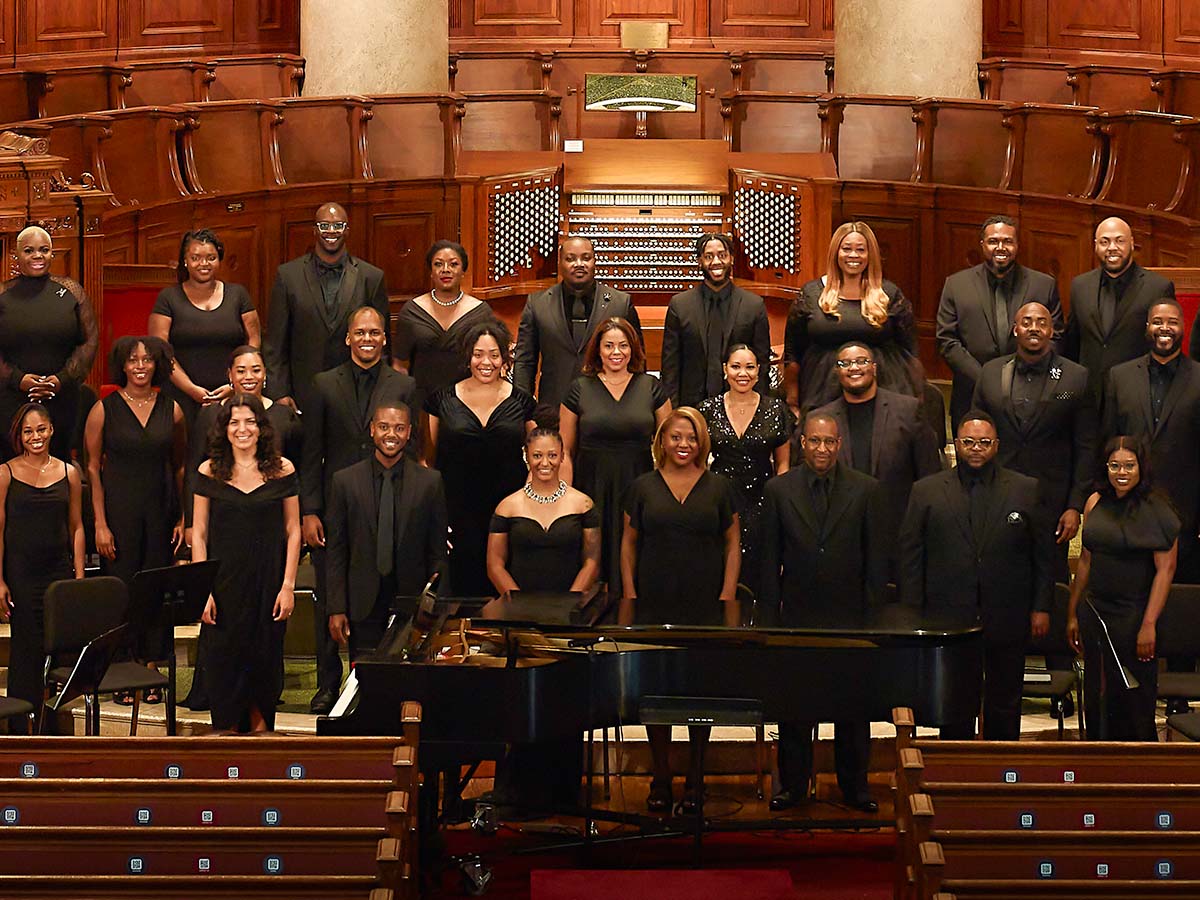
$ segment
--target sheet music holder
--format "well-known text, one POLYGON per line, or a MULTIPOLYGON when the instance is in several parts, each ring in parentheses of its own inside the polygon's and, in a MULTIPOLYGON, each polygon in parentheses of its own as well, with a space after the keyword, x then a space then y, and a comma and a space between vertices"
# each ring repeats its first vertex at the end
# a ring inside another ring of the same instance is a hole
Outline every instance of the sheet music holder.
MULTIPOLYGON (((144 570, 135 574, 130 589, 129 621, 136 627, 144 627, 141 623, 152 622, 173 632, 175 626, 194 623, 199 619, 214 585, 219 565, 219 560, 207 560, 202 562, 144 570)), ((168 656, 167 735, 176 735, 176 668, 173 638, 171 650, 168 656)))
POLYGON ((98 733, 99 723, 97 696, 99 687, 117 650, 121 648, 129 638, 131 631, 130 623, 123 623, 95 638, 84 647, 77 659, 70 675, 55 697, 44 708, 55 713, 82 695, 85 699, 86 708, 85 723, 85 733, 90 736, 98 733))

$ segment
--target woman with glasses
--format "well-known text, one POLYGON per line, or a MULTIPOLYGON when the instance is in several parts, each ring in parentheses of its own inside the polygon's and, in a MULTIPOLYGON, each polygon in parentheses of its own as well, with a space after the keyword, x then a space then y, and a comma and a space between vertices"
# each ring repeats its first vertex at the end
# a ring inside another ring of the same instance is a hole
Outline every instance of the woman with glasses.
POLYGON ((815 408, 836 399, 841 393, 834 365, 837 349, 850 341, 863 342, 874 351, 879 387, 921 398, 924 391, 924 374, 917 355, 914 310, 897 285, 883 278, 881 254, 875 235, 865 222, 847 222, 835 230, 828 249, 826 275, 805 284, 789 312, 785 335, 784 357, 787 400, 794 411, 815 408))
POLYGON ((147 322, 149 334, 171 344, 175 355, 175 364, 165 393, 180 404, 190 428, 200 407, 226 399, 234 390, 227 377, 226 363, 233 349, 243 344, 260 345, 260 324, 253 302, 244 286, 220 280, 221 266, 225 256, 225 244, 209 228, 186 232, 181 239, 176 272, 178 283, 161 290, 147 322))
POLYGON ((774 475, 784 474, 789 468, 789 439, 794 429, 794 419, 783 400, 761 394, 755 389, 763 371, 755 352, 746 344, 734 344, 728 351, 723 362, 723 373, 729 389, 720 396, 705 399, 699 408, 705 419, 710 433, 713 457, 711 471, 727 478, 732 485, 740 526, 742 563, 740 581, 757 596, 761 569, 759 533, 763 506, 763 492, 766 481, 774 475))
POLYGON ((1153 487, 1148 446, 1140 437, 1116 436, 1106 442, 1094 492, 1085 504, 1081 554, 1071 588, 1066 636, 1077 652, 1083 652, 1088 677, 1085 686, 1086 727, 1088 740, 1156 741, 1155 708, 1157 693, 1156 624, 1164 608, 1176 566, 1180 518, 1167 498, 1153 487), (1122 667, 1137 680, 1137 688, 1125 688, 1122 667))

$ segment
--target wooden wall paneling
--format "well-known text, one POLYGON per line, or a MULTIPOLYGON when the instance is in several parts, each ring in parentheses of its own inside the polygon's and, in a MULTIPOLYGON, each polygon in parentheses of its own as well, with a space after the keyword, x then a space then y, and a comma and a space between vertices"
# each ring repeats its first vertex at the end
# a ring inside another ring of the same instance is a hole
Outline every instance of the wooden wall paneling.
POLYGON ((1064 202, 1054 198, 1025 195, 1021 196, 1019 222, 1020 260, 1025 266, 1051 274, 1056 280, 1065 315, 1069 312, 1070 282, 1074 277, 1095 267, 1093 244, 1094 229, 1100 218, 1089 202, 1064 202))
POLYGON ((161 56, 165 47, 186 53, 205 49, 209 50, 232 49, 234 42, 234 0, 210 0, 200 3, 189 0, 115 0, 119 5, 118 17, 120 28, 119 56, 143 56, 153 53, 161 56))
POLYGON ((816 47, 831 44, 833 40, 833 0, 711 0, 709 10, 710 26, 714 44, 720 46, 734 46, 757 42, 767 48, 782 42, 816 47))
POLYGON ((491 44, 498 46, 507 45, 525 50, 530 45, 569 46, 576 31, 576 12, 574 0, 452 0, 455 12, 450 17, 450 36, 452 49, 460 39, 471 46, 491 44))
POLYGON ((42 87, 44 80, 40 73, 31 73, 21 70, 0 71, 0 122, 16 122, 40 117, 39 98, 42 94, 42 87))
POLYGON ((459 113, 465 110, 465 105, 460 101, 444 95, 378 95, 371 98, 371 116, 366 128, 367 157, 373 177, 380 180, 437 177, 453 174, 452 160, 455 149, 447 146, 448 128, 460 121, 459 113))
POLYGON ((1027 48, 1041 48, 1047 45, 1047 0, 983 0, 983 35, 984 55, 988 56, 1014 52, 1020 53, 1027 48))
POLYGON ((389 294, 411 297, 428 290, 429 275, 424 263, 424 255, 430 245, 442 236, 439 225, 441 197, 427 204, 408 202, 399 205, 396 211, 376 210, 371 213, 369 225, 372 245, 377 248, 372 261, 384 269, 389 294))
POLYGON ((675 46, 697 44, 711 46, 708 36, 708 9, 704 0, 576 0, 576 29, 574 45, 594 43, 604 45, 619 46, 620 26, 623 21, 664 21, 668 23, 671 44, 675 46))
POLYGON ((1162 0, 1053 0, 1047 4, 1047 46, 1052 49, 1088 51, 1110 51, 1147 54, 1162 53, 1162 0))
POLYGON ((300 12, 298 0, 233 0, 234 27, 233 40, 240 52, 269 51, 296 53, 300 52, 299 35, 300 12))
POLYGON ((280 102, 282 119, 276 128, 276 142, 285 183, 298 184, 327 181, 345 181, 365 178, 369 170, 365 157, 364 123, 370 114, 370 104, 362 98, 353 97, 296 98, 280 102))
POLYGON ((1162 4, 1164 28, 1163 37, 1163 47, 1165 55, 1186 58, 1191 62, 1200 55, 1200 6, 1192 0, 1163 0, 1162 4))
POLYGON ((119 0, 24 0, 16 7, 15 28, 15 53, 24 60, 52 60, 56 63, 65 57, 82 56, 115 58, 117 52, 120 20, 119 0))
POLYGON ((7 68, 15 65, 16 49, 16 16, 17 0, 0 0, 0 68, 7 68))

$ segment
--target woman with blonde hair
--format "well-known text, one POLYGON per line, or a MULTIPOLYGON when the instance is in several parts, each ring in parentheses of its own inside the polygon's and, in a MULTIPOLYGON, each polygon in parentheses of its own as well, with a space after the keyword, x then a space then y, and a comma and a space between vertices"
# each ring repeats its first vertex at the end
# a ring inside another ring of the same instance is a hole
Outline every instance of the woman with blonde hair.
POLYGON ((865 222, 856 221, 844 223, 834 233, 829 246, 825 276, 806 283, 789 313, 786 329, 784 355, 788 404, 799 411, 820 406, 841 396, 835 366, 836 350, 850 340, 864 343, 874 351, 879 387, 921 398, 924 386, 924 375, 917 355, 914 310, 897 285, 883 278, 881 253, 874 233, 865 222))

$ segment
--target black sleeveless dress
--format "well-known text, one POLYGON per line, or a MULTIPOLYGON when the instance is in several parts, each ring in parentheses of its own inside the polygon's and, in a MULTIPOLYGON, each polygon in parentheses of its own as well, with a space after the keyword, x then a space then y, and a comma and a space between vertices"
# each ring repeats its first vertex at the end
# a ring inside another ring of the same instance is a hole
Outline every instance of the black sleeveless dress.
POLYGON ((237 729, 253 705, 261 712, 268 729, 273 729, 276 701, 282 690, 284 623, 271 619, 275 600, 283 581, 286 550, 284 499, 299 494, 296 474, 270 480, 249 493, 201 474, 196 479, 195 494, 209 498, 207 558, 221 561, 213 591, 216 607, 216 626, 202 625, 206 638, 206 678, 213 728, 220 730, 237 729))
POLYGON ((600 527, 600 513, 594 506, 586 512, 563 515, 553 521, 548 529, 532 518, 521 516, 509 517, 493 514, 490 529, 491 533, 505 533, 509 535, 507 569, 522 591, 568 591, 582 564, 583 529, 600 527))
POLYGON ((73 578, 71 537, 69 527, 69 485, 64 463, 55 463, 63 468, 62 479, 49 486, 38 488, 11 477, 5 505, 4 554, 4 574, 13 599, 7 695, 25 700, 39 707, 43 697, 44 630, 43 599, 46 587, 54 580, 73 578))

